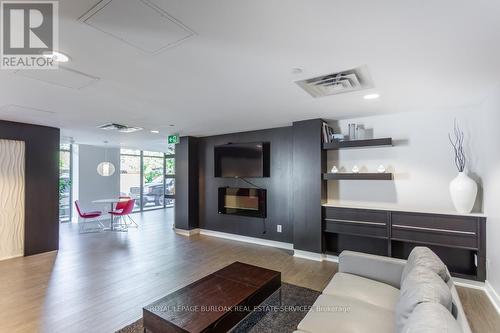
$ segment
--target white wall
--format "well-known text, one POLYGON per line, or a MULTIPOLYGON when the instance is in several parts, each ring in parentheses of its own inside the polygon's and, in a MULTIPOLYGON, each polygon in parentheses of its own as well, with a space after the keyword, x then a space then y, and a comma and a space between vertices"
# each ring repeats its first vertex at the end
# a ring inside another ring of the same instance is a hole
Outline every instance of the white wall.
POLYGON ((106 153, 106 148, 87 145, 78 145, 78 198, 85 209, 96 208, 109 210, 109 206, 97 205, 90 203, 94 200, 100 199, 117 198, 120 193, 120 150, 117 148, 108 148, 106 153), (97 172, 97 165, 105 160, 106 155, 109 162, 113 163, 116 169, 115 173, 111 176, 107 177, 100 176, 97 172))
MULTIPOLYGON (((328 193, 328 200, 363 206, 374 206, 384 208, 423 209, 435 211, 454 211, 448 188, 450 181, 458 174, 453 159, 453 153, 447 135, 452 129, 455 117, 466 134, 467 145, 468 167, 471 176, 481 182, 479 170, 483 167, 481 157, 484 136, 482 118, 477 116, 483 109, 479 106, 460 110, 412 112, 343 120, 337 122, 343 133, 347 133, 347 125, 352 122, 365 125, 367 129, 373 129, 373 137, 393 137, 396 146, 365 149, 354 149, 328 153, 328 169, 334 164, 349 171, 357 164, 363 172, 376 172, 378 165, 383 164, 390 171, 394 173, 394 181, 349 181, 329 182, 328 193)), ((479 195, 476 211, 481 211, 481 195, 479 195)))
POLYGON ((486 125, 483 132, 484 162, 484 170, 482 174, 484 185, 484 210, 488 217, 487 224, 487 255, 488 259, 487 270, 487 281, 496 291, 500 296, 500 193, 500 88, 483 104, 483 118, 486 125))
POLYGON ((466 135, 466 147, 469 174, 480 184, 480 191, 475 209, 476 212, 484 212, 487 217, 487 281, 496 292, 500 295, 500 87, 482 105, 455 110, 443 111, 412 112, 362 118, 342 120, 338 122, 343 133, 347 133, 347 124, 353 122, 363 124, 368 128, 373 128, 373 137, 393 137, 396 141, 395 147, 368 149, 344 150, 329 153, 328 168, 334 164, 344 166, 348 171, 355 164, 374 172, 379 164, 385 164, 395 175, 394 181, 351 181, 329 182, 328 193, 329 201, 353 205, 438 211, 454 211, 448 188, 449 183, 457 173, 453 160, 453 154, 446 134, 453 130, 453 122, 456 117, 466 135))

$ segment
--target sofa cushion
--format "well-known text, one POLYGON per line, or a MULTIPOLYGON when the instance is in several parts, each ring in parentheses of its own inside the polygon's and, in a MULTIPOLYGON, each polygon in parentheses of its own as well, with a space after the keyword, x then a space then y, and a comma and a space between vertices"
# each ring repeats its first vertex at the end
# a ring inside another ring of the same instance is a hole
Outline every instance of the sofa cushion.
POLYGON ((400 290, 387 284, 376 281, 355 275, 346 273, 336 273, 330 282, 324 290, 323 294, 334 296, 341 296, 354 298, 367 303, 392 311, 394 311, 400 295, 400 290))
POLYGON ((450 289, 442 279, 434 272, 424 267, 417 266, 410 271, 403 283, 400 292, 400 298, 396 306, 396 326, 397 332, 402 332, 403 328, 417 305, 426 302, 438 303, 444 306, 449 311, 451 311, 452 303, 452 297, 450 289))
POLYGON ((418 305, 410 316, 406 324, 403 329, 403 333, 463 333, 459 325, 448 310, 440 304, 436 303, 422 303, 418 305))
POLYGON ((394 312, 348 297, 324 295, 320 295, 304 319, 298 324, 298 330, 313 333, 333 332, 352 333, 360 333, 364 332, 377 333, 389 333, 394 332, 394 312))
POLYGON ((411 252, 409 256, 401 277, 401 286, 409 273, 414 267, 419 266, 425 267, 439 275, 446 283, 451 278, 445 264, 441 260, 433 251, 426 247, 415 247, 411 252))

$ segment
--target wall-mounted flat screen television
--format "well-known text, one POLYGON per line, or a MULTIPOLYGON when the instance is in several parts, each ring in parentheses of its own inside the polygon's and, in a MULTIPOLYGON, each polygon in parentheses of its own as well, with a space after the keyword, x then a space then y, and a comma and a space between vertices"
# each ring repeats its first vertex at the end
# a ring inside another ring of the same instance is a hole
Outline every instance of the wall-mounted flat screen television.
POLYGON ((215 177, 236 178, 253 178, 270 177, 270 144, 265 142, 258 142, 256 143, 232 143, 223 145, 215 146, 214 151, 214 159, 215 163, 214 167, 215 173, 215 177))

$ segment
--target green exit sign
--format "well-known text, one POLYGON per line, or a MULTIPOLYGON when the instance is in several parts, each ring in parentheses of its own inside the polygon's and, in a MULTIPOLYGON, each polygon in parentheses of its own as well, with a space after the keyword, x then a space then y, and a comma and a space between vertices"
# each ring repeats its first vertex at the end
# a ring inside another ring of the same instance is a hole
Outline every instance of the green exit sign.
POLYGON ((168 138, 168 143, 171 144, 178 144, 180 141, 179 135, 177 134, 173 134, 175 135, 169 135, 168 138))

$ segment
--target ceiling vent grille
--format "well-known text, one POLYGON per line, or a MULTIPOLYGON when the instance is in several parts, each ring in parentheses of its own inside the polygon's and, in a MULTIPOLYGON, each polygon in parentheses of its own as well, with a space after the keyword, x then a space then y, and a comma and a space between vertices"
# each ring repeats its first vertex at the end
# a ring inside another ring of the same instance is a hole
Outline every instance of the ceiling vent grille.
POLYGON ((373 83, 366 66, 363 66, 340 72, 316 77, 295 82, 298 85, 307 92, 314 98, 356 91, 373 88, 373 83))
POLYGON ((110 123, 97 127, 104 130, 110 130, 117 131, 123 133, 131 133, 135 132, 140 131, 143 129, 139 127, 134 127, 123 125, 118 124, 114 123, 110 123))

